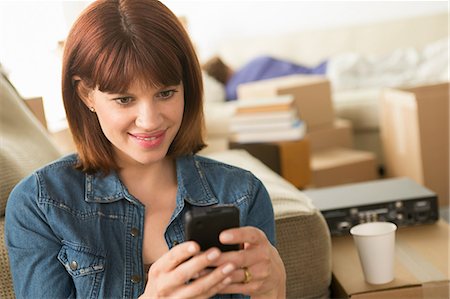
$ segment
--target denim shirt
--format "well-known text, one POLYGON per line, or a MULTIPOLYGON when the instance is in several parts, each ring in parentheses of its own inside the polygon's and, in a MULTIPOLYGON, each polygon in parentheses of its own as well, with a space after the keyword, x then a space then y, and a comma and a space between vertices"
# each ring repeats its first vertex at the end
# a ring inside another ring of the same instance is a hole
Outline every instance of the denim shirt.
MULTIPOLYGON (((145 206, 129 193, 115 171, 104 177, 100 173, 88 174, 74 168, 77 161, 77 155, 70 155, 44 167, 21 181, 11 193, 7 204, 5 234, 16 298, 136 298, 144 292, 146 282, 142 257, 145 206)), ((270 242, 275 243, 275 233, 273 209, 267 191, 259 180, 248 171, 199 156, 177 157, 176 168, 178 185, 175 208, 164 235, 169 248, 184 241, 183 215, 190 206, 205 206, 219 204, 233 204, 239 208, 241 225, 258 227, 265 232, 270 242)), ((215 298, 242 298, 242 295, 219 295, 215 298)))

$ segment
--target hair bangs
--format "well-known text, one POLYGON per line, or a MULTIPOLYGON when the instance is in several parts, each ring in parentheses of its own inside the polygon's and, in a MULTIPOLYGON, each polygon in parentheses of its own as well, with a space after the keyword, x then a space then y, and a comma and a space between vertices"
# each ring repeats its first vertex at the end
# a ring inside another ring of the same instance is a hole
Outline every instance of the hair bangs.
POLYGON ((137 42, 127 41, 113 43, 101 53, 94 64, 92 82, 101 92, 122 93, 126 93, 134 83, 138 83, 145 87, 150 87, 157 88, 165 86, 178 85, 182 80, 183 76, 182 69, 182 65, 175 53, 164 53, 152 45, 142 45, 136 46, 137 42))

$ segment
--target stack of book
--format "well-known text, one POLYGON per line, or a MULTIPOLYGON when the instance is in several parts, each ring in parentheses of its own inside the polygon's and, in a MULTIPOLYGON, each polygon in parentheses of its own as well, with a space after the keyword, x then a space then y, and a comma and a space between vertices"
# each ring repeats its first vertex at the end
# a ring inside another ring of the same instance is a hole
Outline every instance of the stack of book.
POLYGON ((231 120, 230 125, 231 136, 230 141, 234 142, 245 143, 275 142, 280 141, 298 140, 304 137, 306 130, 305 124, 299 117, 297 109, 294 103, 294 97, 290 95, 283 95, 270 98, 261 98, 238 100, 235 112, 231 120))

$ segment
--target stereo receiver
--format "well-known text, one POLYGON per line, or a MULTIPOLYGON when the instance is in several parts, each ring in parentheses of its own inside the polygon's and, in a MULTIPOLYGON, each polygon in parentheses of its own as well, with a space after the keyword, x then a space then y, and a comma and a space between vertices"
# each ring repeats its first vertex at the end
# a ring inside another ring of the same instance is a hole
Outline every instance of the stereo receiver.
POLYGON ((439 218, 439 213, 437 199, 437 194, 408 178, 392 178, 353 184, 349 184, 325 188, 305 190, 303 192, 311 199, 313 203, 322 213, 328 225, 331 235, 335 236, 348 234, 351 227, 360 223, 375 221, 387 221, 395 223, 398 227, 415 225, 434 222, 439 218))

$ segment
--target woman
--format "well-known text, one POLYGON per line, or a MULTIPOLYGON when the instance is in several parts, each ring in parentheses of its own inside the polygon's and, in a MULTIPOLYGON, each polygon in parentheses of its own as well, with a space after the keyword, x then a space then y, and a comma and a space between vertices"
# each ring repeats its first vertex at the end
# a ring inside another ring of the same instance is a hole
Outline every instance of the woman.
POLYGON ((84 11, 72 27, 65 44, 62 85, 65 108, 78 153, 63 158, 35 172, 16 186, 8 201, 5 232, 16 294, 17 298, 119 298, 205 298, 213 296, 224 297, 248 295, 257 298, 285 297, 285 273, 283 264, 274 246, 274 224, 273 211, 267 192, 259 180, 247 171, 194 155, 203 147, 202 82, 197 58, 187 35, 179 21, 164 5, 157 1, 134 0, 114 1, 96 1, 84 11), (242 227, 221 232, 220 239, 223 244, 244 244, 242 250, 223 253, 214 247, 201 253, 198 243, 184 240, 183 215, 190 207, 232 203, 239 208, 242 227))

